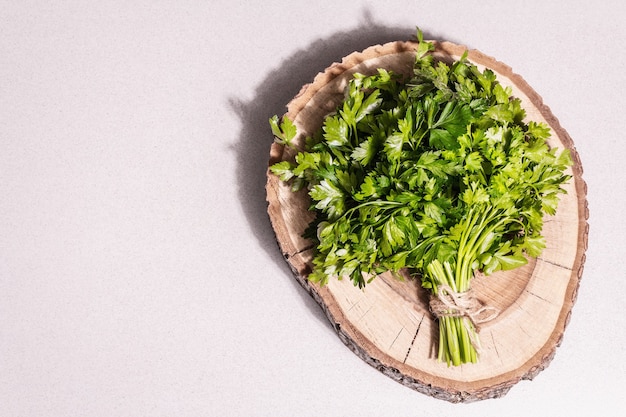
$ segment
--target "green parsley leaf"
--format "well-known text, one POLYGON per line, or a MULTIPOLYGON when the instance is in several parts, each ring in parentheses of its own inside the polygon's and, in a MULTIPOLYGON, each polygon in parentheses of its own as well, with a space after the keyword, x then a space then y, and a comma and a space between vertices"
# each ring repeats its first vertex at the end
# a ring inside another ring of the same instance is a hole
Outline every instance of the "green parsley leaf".
POLYGON ((270 125, 277 142, 281 144, 287 145, 291 145, 291 141, 296 135, 296 128, 292 121, 288 118, 284 117, 279 121, 278 116, 274 115, 269 120, 270 125))

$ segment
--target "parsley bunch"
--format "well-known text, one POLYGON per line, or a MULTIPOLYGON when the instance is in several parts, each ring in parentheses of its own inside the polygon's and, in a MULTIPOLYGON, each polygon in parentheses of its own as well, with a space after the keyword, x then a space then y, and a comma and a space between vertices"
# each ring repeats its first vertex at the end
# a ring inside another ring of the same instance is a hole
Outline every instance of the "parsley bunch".
MULTIPOLYGON (((324 120, 322 128, 310 138, 294 159, 276 163, 269 168, 284 181, 292 182, 294 190, 307 188, 316 217, 307 234, 318 243, 309 280, 322 284, 333 278, 349 278, 357 287, 363 287, 378 274, 387 271, 394 273, 407 269, 421 278, 422 286, 448 302, 439 317, 439 360, 455 365, 477 361, 478 338, 475 322, 467 311, 449 303, 470 291, 470 282, 476 270, 486 274, 518 267, 527 263, 527 257, 537 257, 546 245, 541 234, 544 214, 555 214, 563 184, 571 177, 564 172, 571 163, 568 149, 559 153, 546 144, 551 132, 545 124, 525 121, 526 115, 519 99, 512 97, 510 88, 503 87, 489 68, 481 71, 464 56, 451 64, 435 60, 432 54, 435 45, 423 40, 419 31, 413 75, 403 77, 381 68, 373 75, 356 74, 349 83, 343 103, 324 120)), ((291 120, 274 116, 269 122, 277 141, 290 147, 297 131, 291 120)))

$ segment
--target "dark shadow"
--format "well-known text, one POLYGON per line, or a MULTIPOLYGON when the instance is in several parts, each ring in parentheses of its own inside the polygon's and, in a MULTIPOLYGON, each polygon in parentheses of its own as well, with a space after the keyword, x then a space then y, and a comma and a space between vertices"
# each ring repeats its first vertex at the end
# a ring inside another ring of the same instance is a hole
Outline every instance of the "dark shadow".
MULTIPOLYGON (((288 102, 297 95, 302 86, 313 81, 315 75, 352 52, 363 50, 370 46, 393 41, 415 39, 416 27, 390 27, 376 23, 366 11, 361 22, 356 28, 336 33, 329 37, 315 41, 305 49, 298 51, 278 65, 261 80, 250 101, 244 101, 236 97, 229 98, 228 107, 238 115, 241 121, 241 129, 238 143, 234 146, 237 158, 237 175, 239 199, 251 230, 257 238, 261 248, 266 251, 270 259, 283 267, 288 274, 292 274, 279 249, 268 217, 265 188, 270 146, 273 140, 268 121, 272 115, 284 115, 288 102)), ((431 34, 424 33, 425 39, 434 39, 431 34)), ((322 312, 316 308, 321 317, 322 312)))

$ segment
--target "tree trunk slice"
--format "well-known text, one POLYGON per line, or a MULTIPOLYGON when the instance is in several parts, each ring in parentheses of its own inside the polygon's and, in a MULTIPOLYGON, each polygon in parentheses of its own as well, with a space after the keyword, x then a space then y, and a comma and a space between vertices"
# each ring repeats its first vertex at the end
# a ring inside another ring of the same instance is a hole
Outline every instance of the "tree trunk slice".
MULTIPOLYGON (((437 361, 438 324, 428 308, 428 294, 415 279, 398 280, 385 273, 377 277, 362 290, 354 286, 350 280, 331 280, 323 287, 308 281, 315 244, 301 236, 315 214, 309 210, 310 199, 304 190, 295 193, 268 170, 266 186, 269 216, 280 248, 298 281, 320 305, 343 342, 364 361, 400 383, 425 394, 452 402, 467 402, 504 396, 519 380, 533 378, 548 365, 561 341, 574 304, 583 270, 588 237, 586 186, 582 178, 582 167, 572 140, 536 92, 507 66, 473 49, 467 57, 481 69, 488 67, 495 72, 501 84, 512 87, 513 95, 522 100, 528 119, 547 123, 553 129, 549 146, 570 149, 574 162, 571 172, 572 178, 566 186, 567 194, 562 195, 556 216, 546 217, 543 232, 548 244, 541 256, 520 268, 473 279, 472 286, 479 300, 501 310, 496 319, 482 325, 480 330, 481 348, 478 363, 454 367, 437 361)), ((335 110, 344 97, 344 89, 355 72, 373 74, 379 67, 407 74, 411 72, 415 57, 416 42, 393 42, 371 47, 360 53, 353 53, 316 76, 312 84, 306 85, 288 105, 287 115, 299 128, 295 143, 300 144, 322 126, 324 117, 335 110)), ((436 58, 449 62, 460 58, 467 48, 447 42, 436 42, 436 58)), ((270 152, 270 164, 295 157, 294 151, 274 143, 270 152)))

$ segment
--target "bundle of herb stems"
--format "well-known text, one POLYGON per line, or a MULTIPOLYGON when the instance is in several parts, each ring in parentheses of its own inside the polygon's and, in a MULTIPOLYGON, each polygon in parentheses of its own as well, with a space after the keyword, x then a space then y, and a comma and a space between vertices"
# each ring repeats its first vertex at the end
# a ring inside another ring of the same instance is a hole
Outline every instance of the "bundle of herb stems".
MULTIPOLYGON (((401 270, 411 271, 432 294, 431 309, 440 323, 438 359, 450 365, 477 362, 479 343, 477 325, 494 311, 477 303, 471 292, 471 281, 477 270, 487 275, 497 271, 521 267, 545 248, 545 240, 541 233, 544 215, 555 215, 560 193, 570 176, 565 173, 572 160, 567 149, 558 153, 547 144, 551 129, 545 124, 525 120, 526 114, 519 99, 511 96, 511 90, 502 86, 490 69, 480 70, 464 56, 450 64, 433 59, 434 43, 424 41, 419 29, 413 75, 403 77, 381 68, 373 75, 355 74, 348 84, 345 98, 336 111, 325 118, 321 129, 300 147, 294 159, 277 162, 270 170, 283 181, 290 182, 294 191, 306 188, 316 217, 306 234, 318 243, 309 280, 325 285, 329 279, 349 277, 355 285, 362 288, 379 274, 388 271, 399 276, 401 270)), ((295 148, 296 127, 290 119, 273 116, 270 123, 276 142, 295 148)))

